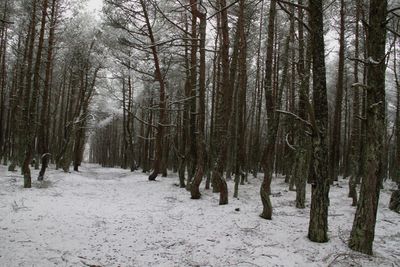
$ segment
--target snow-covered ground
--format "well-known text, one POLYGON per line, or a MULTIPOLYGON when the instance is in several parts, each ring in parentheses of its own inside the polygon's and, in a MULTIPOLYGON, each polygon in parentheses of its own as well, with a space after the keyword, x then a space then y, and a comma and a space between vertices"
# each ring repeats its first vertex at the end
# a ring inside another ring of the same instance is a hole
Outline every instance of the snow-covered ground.
MULTIPOLYGON (((294 207, 295 192, 289 192, 282 179, 274 179, 272 187, 274 193, 281 193, 272 198, 274 213, 272 222, 259 218, 261 205, 258 194, 260 179, 250 179, 250 183, 240 187, 239 199, 230 198, 230 205, 218 206, 218 195, 206 190, 200 200, 191 200, 187 191, 176 187, 177 177, 173 175, 169 178, 160 178, 155 182, 147 182, 147 176, 139 172, 132 173, 119 169, 106 169, 86 164, 79 173, 66 174, 50 169, 44 183, 34 182, 32 189, 23 189, 21 175, 7 172, 5 167, 0 167, 0 266, 178 266, 395 266, 400 266, 400 216, 387 208, 392 184, 387 184, 381 195, 373 258, 348 250, 346 243, 352 224, 355 210, 347 196, 347 181, 343 180, 331 188, 331 201, 329 223, 330 242, 323 244, 312 243, 307 238, 309 208, 300 211, 294 207)), ((230 190, 233 184, 229 182, 230 190)))

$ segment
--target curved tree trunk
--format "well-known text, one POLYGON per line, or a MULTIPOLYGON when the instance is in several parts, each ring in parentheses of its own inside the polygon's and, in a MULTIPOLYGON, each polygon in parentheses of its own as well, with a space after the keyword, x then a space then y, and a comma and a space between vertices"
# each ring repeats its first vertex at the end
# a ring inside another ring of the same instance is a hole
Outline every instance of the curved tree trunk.
POLYGON ((157 128, 156 140, 155 149, 155 157, 153 166, 153 170, 148 179, 153 182, 157 177, 161 170, 161 163, 163 154, 162 151, 164 135, 164 127, 166 119, 165 108, 166 110, 166 95, 164 79, 161 69, 156 43, 153 33, 152 26, 150 22, 145 1, 141 0, 140 2, 143 12, 144 17, 151 45, 151 50, 153 57, 155 68, 155 77, 159 84, 159 121, 157 128))
POLYGON ((275 112, 275 104, 274 102, 272 74, 273 70, 273 55, 275 31, 276 5, 276 0, 271 0, 269 13, 268 30, 267 48, 265 72, 265 81, 264 85, 266 101, 268 128, 268 133, 267 142, 264 149, 262 159, 262 165, 264 173, 264 176, 262 184, 260 188, 260 194, 263 206, 263 210, 260 216, 265 219, 272 219, 272 207, 269 195, 271 190, 270 187, 272 179, 273 163, 274 158, 273 156, 278 125, 274 126, 275 120, 274 116, 275 112))

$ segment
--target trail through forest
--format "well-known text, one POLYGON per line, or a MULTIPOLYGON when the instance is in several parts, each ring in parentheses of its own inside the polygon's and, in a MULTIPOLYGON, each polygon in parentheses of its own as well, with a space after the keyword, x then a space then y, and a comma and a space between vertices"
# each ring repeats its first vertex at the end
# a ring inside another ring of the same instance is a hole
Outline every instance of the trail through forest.
MULTIPOLYGON (((350 250, 346 244, 351 228, 355 210, 347 196, 347 181, 341 179, 330 189, 329 232, 330 242, 323 244, 311 243, 307 237, 310 199, 307 199, 307 207, 303 210, 294 208, 295 192, 289 192, 283 178, 276 177, 272 183, 272 201, 274 209, 273 221, 262 220, 259 216, 261 205, 259 198, 259 188, 262 177, 250 178, 249 183, 240 188, 239 199, 231 199, 230 205, 218 206, 218 194, 202 190, 202 200, 190 200, 190 193, 176 186, 179 178, 175 175, 152 182, 148 181, 147 175, 140 172, 131 173, 127 170, 101 168, 96 165, 84 165, 79 172, 65 174, 50 168, 48 172, 51 178, 42 182, 34 181, 32 190, 23 190, 20 174, 7 172, 5 167, 0 167, 0 266, 218 266, 351 266, 400 266, 400 217, 387 207, 393 185, 387 183, 381 194, 374 246, 374 256, 363 255, 350 250)), ((234 182, 228 180, 228 187, 232 189, 234 182)))

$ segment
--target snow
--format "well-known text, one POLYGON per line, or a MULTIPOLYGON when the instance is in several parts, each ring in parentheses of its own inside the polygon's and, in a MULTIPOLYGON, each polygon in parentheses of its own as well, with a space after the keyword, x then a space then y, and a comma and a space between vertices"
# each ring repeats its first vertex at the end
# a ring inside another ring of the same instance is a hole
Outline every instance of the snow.
MULTIPOLYGON (((218 206, 218 194, 203 190, 202 200, 191 200, 187 191, 176 186, 178 179, 176 175, 166 178, 160 178, 155 182, 147 182, 147 175, 140 172, 131 173, 127 170, 102 168, 95 165, 84 165, 79 173, 75 172, 67 174, 50 168, 44 182, 33 181, 33 189, 22 189, 22 177, 17 173, 7 172, 5 167, 0 167, 0 266, 218 266, 400 266, 400 216, 389 210, 387 206, 394 184, 387 183, 381 194, 374 247, 374 256, 367 256, 349 250, 346 244, 352 224, 355 210, 347 196, 347 180, 341 180, 331 188, 331 201, 329 223, 330 242, 323 244, 311 243, 307 238, 309 206, 302 211, 294 207, 295 192, 289 192, 282 178, 275 178, 272 185, 274 213, 272 222, 260 218, 261 205, 258 192, 261 178, 250 178, 250 183, 240 187, 239 199, 230 198, 230 205, 218 206)), ((229 181, 230 193, 234 184, 229 181)))

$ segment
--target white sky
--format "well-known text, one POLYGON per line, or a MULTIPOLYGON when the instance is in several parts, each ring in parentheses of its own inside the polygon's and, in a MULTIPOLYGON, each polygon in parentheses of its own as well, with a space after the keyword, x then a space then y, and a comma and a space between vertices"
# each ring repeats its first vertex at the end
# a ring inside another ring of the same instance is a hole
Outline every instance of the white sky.
POLYGON ((91 11, 91 10, 99 12, 100 11, 101 11, 103 3, 103 0, 88 0, 87 8, 91 11))

